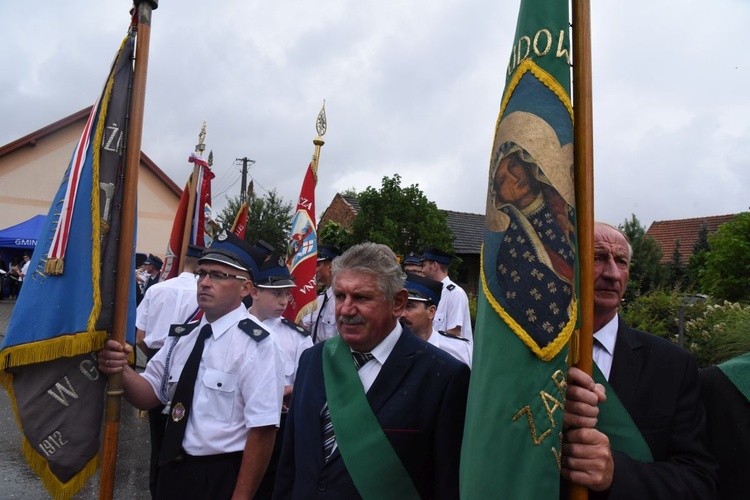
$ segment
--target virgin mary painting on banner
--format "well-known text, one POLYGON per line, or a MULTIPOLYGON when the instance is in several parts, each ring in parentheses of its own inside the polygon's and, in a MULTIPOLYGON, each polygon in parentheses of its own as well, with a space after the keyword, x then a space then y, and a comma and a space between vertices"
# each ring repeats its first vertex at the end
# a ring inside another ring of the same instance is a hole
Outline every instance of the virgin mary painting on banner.
POLYGON ((543 115, 553 122, 568 118, 564 106, 542 106, 540 114, 530 111, 510 110, 498 124, 490 167, 487 206, 487 236, 497 240, 495 255, 484 255, 485 278, 496 306, 517 334, 540 350, 552 343, 564 330, 569 330, 575 304, 575 225, 572 142, 563 133, 561 137, 543 115))

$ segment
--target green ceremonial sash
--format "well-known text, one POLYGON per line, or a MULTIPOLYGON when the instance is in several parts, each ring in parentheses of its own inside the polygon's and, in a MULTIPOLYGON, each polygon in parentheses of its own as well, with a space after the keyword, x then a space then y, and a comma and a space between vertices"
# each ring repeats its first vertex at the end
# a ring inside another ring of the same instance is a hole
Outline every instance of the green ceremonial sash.
POLYGON ((746 399, 750 400, 750 353, 745 354, 729 360, 719 365, 718 368, 724 373, 740 392, 744 395, 746 399))
POLYGON ((593 378, 596 383, 600 383, 605 387, 607 400, 598 404, 600 411, 596 428, 609 438, 611 449, 625 454, 635 460, 642 462, 654 462, 651 450, 629 414, 604 376, 598 366, 594 365, 594 371, 593 378))
POLYGON ((420 498, 411 478, 384 433, 368 402, 352 358, 350 349, 339 335, 326 341, 323 350, 322 361, 325 389, 336 441, 347 469, 358 491, 364 499, 416 499, 420 498))

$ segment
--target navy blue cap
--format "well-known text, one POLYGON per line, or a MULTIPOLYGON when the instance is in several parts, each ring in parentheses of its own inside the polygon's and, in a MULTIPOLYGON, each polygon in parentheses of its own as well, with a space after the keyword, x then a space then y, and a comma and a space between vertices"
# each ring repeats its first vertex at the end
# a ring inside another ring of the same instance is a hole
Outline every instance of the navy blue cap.
POLYGON ((216 237, 210 247, 206 248, 198 261, 199 264, 206 261, 218 262, 227 265, 236 269, 249 272, 253 277, 258 275, 259 267, 265 259, 265 256, 256 248, 232 233, 224 231, 216 237))
POLYGON ((426 302, 431 302, 435 305, 438 305, 441 297, 443 287, 442 282, 419 276, 411 273, 407 273, 404 287, 407 289, 409 295, 407 299, 426 302))
POLYGON ((318 247, 318 252, 317 261, 319 262, 328 260, 332 260, 341 255, 342 253, 338 248, 332 245, 322 245, 318 247))
POLYGON ((256 243, 255 248, 257 249, 267 257, 273 253, 275 249, 276 248, 263 240, 258 240, 256 243))
POLYGON ((199 258, 204 250, 205 250, 205 247, 189 244, 187 250, 186 249, 186 254, 188 257, 199 258))
POLYGON ((294 279, 291 275, 283 257, 278 257, 269 259, 261 265, 259 272, 256 279, 254 279, 254 286, 261 288, 290 288, 295 286, 294 279))
POLYGON ((160 258, 149 253, 148 257, 144 263, 145 264, 149 264, 151 265, 158 270, 160 270, 163 264, 162 260, 160 258))
POLYGON ((415 253, 411 252, 404 258, 402 262, 402 266, 410 265, 414 265, 422 267, 423 265, 421 257, 415 253))
POLYGON ((421 260, 428 260, 433 261, 447 265, 450 264, 453 257, 449 254, 437 248, 429 246, 425 248, 421 257, 421 260))

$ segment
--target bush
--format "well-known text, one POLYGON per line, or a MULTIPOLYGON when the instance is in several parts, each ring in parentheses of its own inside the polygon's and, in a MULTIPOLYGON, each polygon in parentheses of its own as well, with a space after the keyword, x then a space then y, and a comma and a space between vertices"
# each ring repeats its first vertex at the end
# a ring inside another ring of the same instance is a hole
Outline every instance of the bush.
POLYGON ((687 322, 686 328, 691 342, 690 349, 696 357, 701 367, 719 363, 750 351, 750 306, 726 301, 722 304, 709 305, 701 315, 687 322))
MULTIPOLYGON (((706 309, 706 303, 702 301, 697 301, 691 305, 686 305, 687 299, 683 292, 678 289, 669 290, 657 289, 636 298, 623 308, 622 315, 624 319, 631 327, 643 330, 669 340, 675 343, 679 343, 679 316, 680 306, 683 307, 684 325, 691 319, 698 317, 706 309)), ((687 333, 685 343, 687 346, 687 333)))
POLYGON ((470 318, 472 326, 472 331, 475 330, 477 310, 477 296, 473 294, 468 294, 469 310, 470 314, 470 318))

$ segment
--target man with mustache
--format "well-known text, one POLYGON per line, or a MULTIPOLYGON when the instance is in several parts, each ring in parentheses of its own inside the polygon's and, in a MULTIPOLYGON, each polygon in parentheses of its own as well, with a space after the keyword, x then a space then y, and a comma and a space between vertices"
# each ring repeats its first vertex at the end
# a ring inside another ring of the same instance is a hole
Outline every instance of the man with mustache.
POLYGON ((625 235, 614 227, 603 223, 596 223, 594 233, 594 362, 612 389, 609 393, 591 377, 574 367, 569 370, 564 422, 566 429, 563 439, 562 476, 572 483, 584 485, 591 490, 590 498, 627 499, 707 499, 716 497, 715 464, 706 447, 706 417, 699 397, 698 374, 695 360, 689 353, 669 341, 629 327, 617 314, 628 280, 632 249, 625 235), (613 420, 603 412, 617 403, 607 399, 619 399, 625 411, 619 414, 625 418, 618 428, 605 426, 613 420), (636 452, 642 457, 649 452, 653 460, 635 458, 632 447, 626 454, 624 447, 642 439, 645 446, 636 452), (634 434, 623 434, 628 427, 634 434))
POLYGON ((317 499, 396 498, 458 498, 458 470, 468 388, 469 368, 448 354, 420 339, 398 323, 409 296, 404 287, 404 275, 394 253, 384 245, 365 243, 351 248, 333 262, 333 289, 338 335, 305 351, 300 359, 275 486, 274 498, 317 499))

